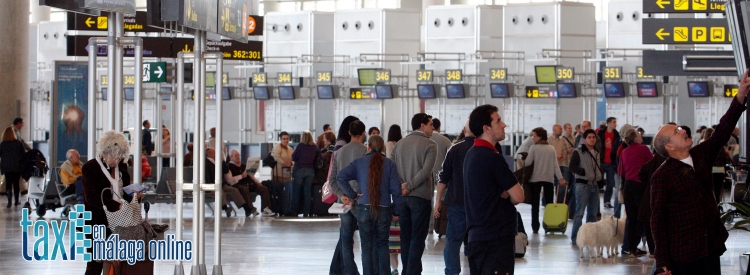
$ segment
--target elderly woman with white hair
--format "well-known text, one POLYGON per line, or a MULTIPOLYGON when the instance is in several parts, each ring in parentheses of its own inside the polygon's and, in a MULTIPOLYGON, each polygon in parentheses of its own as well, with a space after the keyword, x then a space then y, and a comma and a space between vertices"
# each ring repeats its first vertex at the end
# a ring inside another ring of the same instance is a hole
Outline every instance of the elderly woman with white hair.
MULTIPOLYGON (((82 179, 85 199, 84 203, 86 211, 91 211, 91 220, 86 221, 86 225, 103 225, 107 226, 108 222, 103 208, 105 204, 109 212, 120 210, 121 204, 118 200, 113 199, 113 193, 117 193, 122 198, 129 201, 132 197, 122 191, 123 186, 128 186, 131 182, 131 176, 128 174, 127 165, 124 161, 128 158, 130 151, 127 138, 121 133, 114 131, 107 131, 102 135, 97 144, 98 150, 96 158, 90 160, 83 165, 82 172, 82 179), (102 191, 107 188, 111 188, 112 192, 105 192, 102 197, 102 191)), ((102 274, 103 263, 94 261, 88 261, 85 275, 102 274)), ((111 230, 107 227, 107 237, 111 234, 111 230)), ((86 238, 91 240, 92 236, 89 234, 86 238)))

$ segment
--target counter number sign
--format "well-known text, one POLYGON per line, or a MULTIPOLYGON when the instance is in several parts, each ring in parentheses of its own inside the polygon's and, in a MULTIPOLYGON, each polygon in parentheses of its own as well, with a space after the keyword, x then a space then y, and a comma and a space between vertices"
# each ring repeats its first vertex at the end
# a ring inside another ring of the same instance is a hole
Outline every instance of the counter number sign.
POLYGON ((417 70, 417 81, 420 82, 432 82, 433 80, 433 71, 431 70, 417 70))
POLYGON ((381 83, 386 83, 390 82, 390 71, 388 70, 378 70, 376 71, 375 72, 375 78, 376 82, 381 83))
POLYGON ((636 66, 636 78, 639 79, 653 79, 654 77, 653 75, 649 75, 645 74, 642 66, 636 66))
POLYGON ((617 80, 622 78, 622 67, 604 67, 604 79, 613 80, 617 80))
POLYGON ((505 81, 507 78, 507 68, 497 68, 495 69, 490 69, 490 80, 503 81, 505 81))
POLYGON ((457 70, 446 70, 446 81, 462 81, 462 71, 459 69, 455 69, 457 70))
POLYGON ((252 83, 255 84, 267 84, 266 73, 253 73, 252 76, 252 83))
POLYGON ((557 67, 556 70, 556 76, 557 80, 570 80, 574 79, 574 68, 570 67, 557 67))
POLYGON ((291 73, 278 73, 277 78, 277 82, 280 83, 291 83, 291 73))
POLYGON ((332 72, 330 71, 320 71, 322 72, 317 72, 317 82, 320 83, 331 83, 332 81, 332 72))

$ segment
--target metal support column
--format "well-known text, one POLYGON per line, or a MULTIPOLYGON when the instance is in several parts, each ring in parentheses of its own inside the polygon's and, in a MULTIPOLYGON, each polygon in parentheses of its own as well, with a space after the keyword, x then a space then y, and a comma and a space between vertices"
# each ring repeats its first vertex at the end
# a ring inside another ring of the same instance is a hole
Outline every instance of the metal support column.
MULTIPOLYGON (((184 107, 183 103, 184 93, 184 60, 192 57, 191 53, 180 52, 178 55, 176 78, 177 76, 176 95, 176 113, 174 126, 175 138, 175 147, 177 156, 183 156, 184 156, 184 126, 183 121, 184 107)), ((175 224, 176 230, 176 240, 183 240, 183 209, 184 189, 191 190, 195 184, 191 185, 189 189, 185 188, 184 175, 184 158, 177 157, 175 166, 176 168, 176 197, 177 215, 175 224)), ((173 275, 184 275, 184 269, 181 261, 177 261, 173 275)))
MULTIPOLYGON (((216 60, 216 106, 216 132, 214 148, 218 151, 215 154, 215 197, 214 204, 216 209, 214 212, 214 258, 213 275, 222 275, 223 273, 221 262, 221 213, 218 209, 223 195, 223 191, 221 185, 223 173, 221 164, 223 161, 222 148, 221 144, 222 140, 222 122, 223 96, 220 94, 223 87, 223 82, 221 78, 223 74, 223 56, 221 52, 211 54, 216 60)), ((205 102, 205 98, 200 99, 205 102)), ((208 53, 205 57, 209 57, 208 53)))
MULTIPOLYGON (((109 118, 114 120, 114 124, 113 129, 119 132, 123 132, 123 103, 124 105, 123 94, 124 83, 123 78, 124 64, 123 60, 124 54, 123 45, 116 45, 115 54, 115 76, 110 75, 109 79, 116 78, 114 93, 115 96, 109 98, 113 98, 115 106, 114 111, 114 118, 109 118)), ((124 27, 124 17, 123 13, 115 13, 115 35, 116 39, 123 37, 124 27)), ((136 66, 135 74, 139 74, 140 70, 136 66)), ((140 129, 140 127, 134 125, 134 130, 140 129)), ((141 117, 136 117, 137 122, 141 117)), ((109 22, 114 22, 110 20, 109 22)))
MULTIPOLYGON (((90 99, 88 102, 88 114, 92 115, 96 114, 96 100, 92 100, 95 98, 96 76, 96 60, 97 48, 99 44, 108 44, 108 38, 89 38, 88 48, 89 48, 88 80, 88 98, 90 99)), ((94 159, 96 156, 96 119, 89 117, 87 126, 89 130, 87 136, 87 150, 89 159, 94 159)))
POLYGON ((117 98, 115 93, 116 81, 115 73, 116 63, 116 32, 115 13, 109 13, 107 21, 111 22, 108 26, 107 46, 108 62, 108 96, 111 100, 108 101, 108 105, 107 128, 104 129, 115 129, 115 102, 117 98))
MULTIPOLYGON (((119 44, 120 47, 125 44, 133 45, 136 71, 135 76, 134 101, 135 117, 142 117, 142 106, 143 90, 142 85, 143 75, 141 71, 143 67, 143 55, 142 38, 132 37, 123 37, 118 39, 119 44)), ((142 164, 141 154, 142 150, 142 134, 136 129, 140 129, 140 127, 135 127, 135 134, 131 133, 132 146, 134 147, 133 172, 133 184, 142 184, 142 179, 140 176, 142 172, 141 164, 142 164)))

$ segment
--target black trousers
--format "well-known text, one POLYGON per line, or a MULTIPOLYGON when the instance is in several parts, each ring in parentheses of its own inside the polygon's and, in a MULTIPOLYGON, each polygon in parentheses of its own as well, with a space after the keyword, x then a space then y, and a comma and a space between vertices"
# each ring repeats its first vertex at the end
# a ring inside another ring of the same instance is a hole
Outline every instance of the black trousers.
POLYGON ((500 236, 498 239, 490 241, 481 241, 469 242, 469 262, 471 275, 496 275, 494 274, 510 275, 514 274, 515 252, 515 236, 500 236))
MULTIPOLYGON (((713 187, 715 198, 717 202, 718 203, 722 201, 722 197, 721 199, 723 187, 724 186, 725 174, 717 173, 712 173, 713 187)), ((730 194, 731 197, 734 194, 730 194)))
POLYGON ((644 183, 629 180, 625 180, 624 189, 625 208, 627 215, 626 235, 628 239, 628 243, 630 247, 631 252, 637 250, 637 245, 641 236, 638 232, 638 222, 637 218, 638 216, 640 203, 643 197, 646 188, 644 183))
POLYGON ((8 202, 10 203, 12 199, 12 194, 14 198, 17 203, 19 201, 20 191, 20 183, 21 173, 10 173, 10 172, 5 174, 6 188, 6 194, 8 198, 8 202))
POLYGON ((532 212, 532 228, 534 232, 538 232, 540 225, 539 218, 540 200, 540 196, 542 188, 544 188, 544 201, 548 203, 553 201, 554 192, 554 188, 553 183, 549 182, 530 182, 532 193, 530 194, 531 198, 532 212))
POLYGON ((673 262, 672 266, 668 267, 671 271, 673 275, 698 275, 696 274, 705 275, 717 275, 721 274, 720 261, 720 256, 708 256, 692 262, 686 263, 681 263, 673 262))

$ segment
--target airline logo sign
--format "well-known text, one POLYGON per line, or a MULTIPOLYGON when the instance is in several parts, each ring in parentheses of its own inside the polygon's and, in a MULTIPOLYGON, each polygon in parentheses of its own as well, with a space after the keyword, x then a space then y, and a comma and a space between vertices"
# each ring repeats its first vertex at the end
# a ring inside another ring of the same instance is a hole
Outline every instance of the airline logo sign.
POLYGON ((646 13, 723 13, 725 9, 724 5, 726 1, 724 0, 643 0, 643 12, 646 13))
POLYGON ((701 19, 679 18, 677 19, 643 19, 643 29, 642 36, 643 44, 731 44, 731 38, 728 32, 727 21, 724 19, 701 19))

